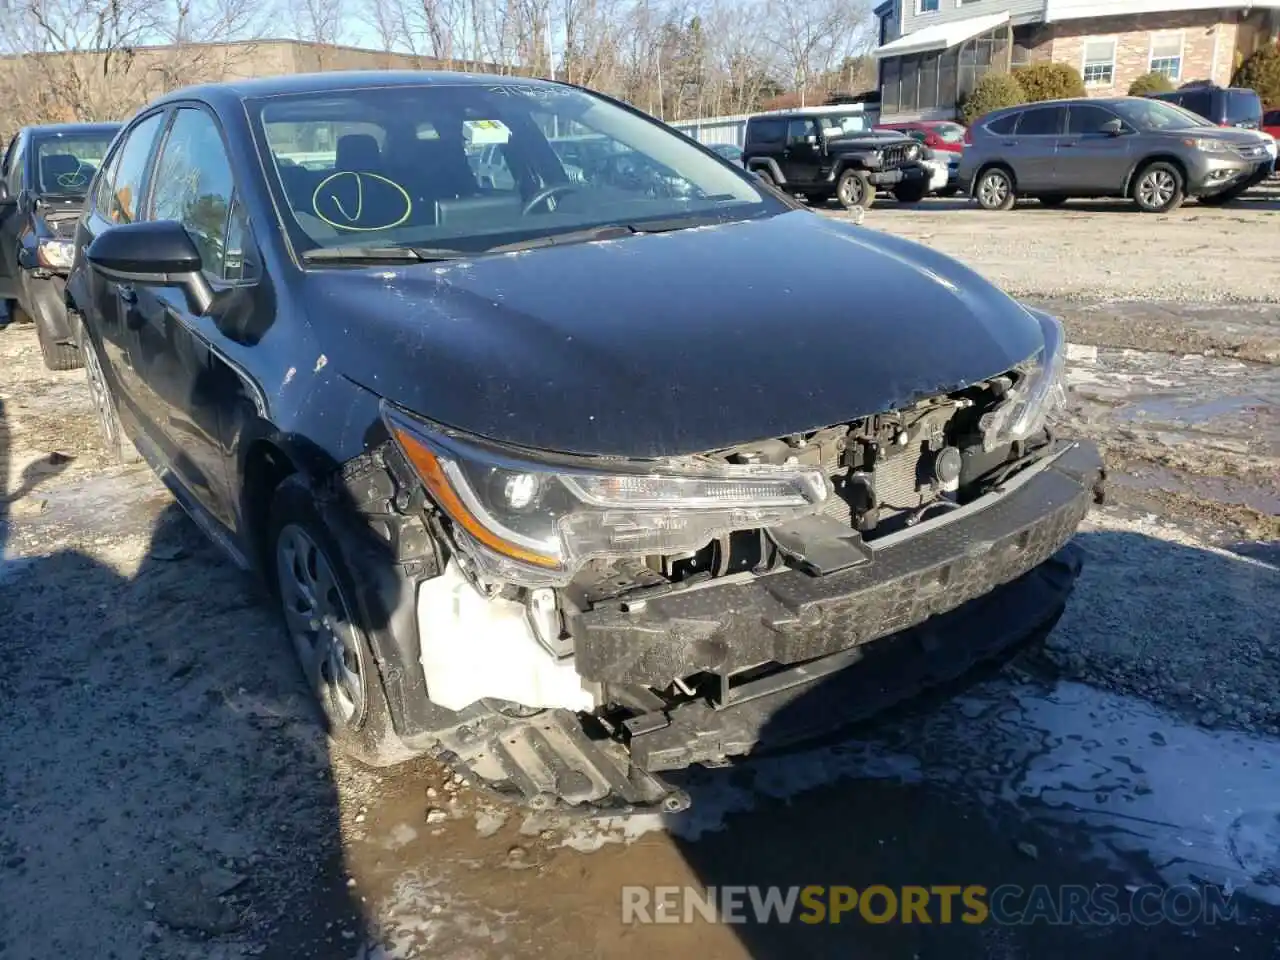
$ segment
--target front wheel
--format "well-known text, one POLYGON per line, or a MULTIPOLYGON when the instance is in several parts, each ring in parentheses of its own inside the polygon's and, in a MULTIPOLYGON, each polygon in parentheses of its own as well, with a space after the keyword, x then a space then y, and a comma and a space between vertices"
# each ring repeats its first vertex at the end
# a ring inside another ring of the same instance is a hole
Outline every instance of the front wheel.
POLYGON ((1006 211, 1012 208, 1016 201, 1015 187, 1010 173, 1005 169, 997 167, 985 171, 979 179, 975 193, 978 203, 983 209, 991 211, 1006 211))
POLYGON ((270 510, 269 543, 281 613, 304 677, 321 711, 329 736, 341 752, 369 766, 386 767, 409 757, 392 730, 385 694, 355 597, 354 583, 335 539, 324 522, 305 483, 296 476, 283 481, 274 494, 270 510))
POLYGON ((847 210, 857 207, 868 208, 873 205, 875 198, 875 190, 867 173, 859 170, 849 169, 842 173, 837 184, 837 198, 841 205, 847 210))
POLYGON ((71 370, 80 367, 82 362, 80 353, 75 344, 54 341, 46 332, 42 324, 37 321, 36 326, 37 337, 45 366, 50 370, 59 371, 71 370))
POLYGON ((1178 168, 1167 162, 1157 161, 1144 168, 1135 178, 1131 192, 1133 200, 1140 210, 1147 213, 1166 213, 1177 209, 1184 201, 1184 179, 1178 168))

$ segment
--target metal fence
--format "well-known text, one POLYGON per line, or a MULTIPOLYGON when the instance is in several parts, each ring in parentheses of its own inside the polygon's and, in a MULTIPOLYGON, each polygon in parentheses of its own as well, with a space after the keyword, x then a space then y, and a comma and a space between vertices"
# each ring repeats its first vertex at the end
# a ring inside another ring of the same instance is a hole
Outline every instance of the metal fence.
MULTIPOLYGON (((671 122, 667 124, 704 144, 730 144, 743 147, 747 120, 751 117, 772 113, 787 113, 793 111, 789 109, 750 114, 671 122)), ((879 105, 858 103, 807 108, 819 112, 839 113, 843 115, 861 114, 865 120, 861 129, 870 129, 879 121, 879 105)))

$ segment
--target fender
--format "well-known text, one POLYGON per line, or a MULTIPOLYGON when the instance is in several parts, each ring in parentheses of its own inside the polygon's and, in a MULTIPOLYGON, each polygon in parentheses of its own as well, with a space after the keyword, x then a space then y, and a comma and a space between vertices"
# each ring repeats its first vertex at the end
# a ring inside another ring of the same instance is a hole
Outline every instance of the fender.
POLYGON ((786 179, 776 161, 771 157, 753 157, 747 161, 747 170, 754 171, 764 168, 773 178, 776 184, 786 184, 786 179))

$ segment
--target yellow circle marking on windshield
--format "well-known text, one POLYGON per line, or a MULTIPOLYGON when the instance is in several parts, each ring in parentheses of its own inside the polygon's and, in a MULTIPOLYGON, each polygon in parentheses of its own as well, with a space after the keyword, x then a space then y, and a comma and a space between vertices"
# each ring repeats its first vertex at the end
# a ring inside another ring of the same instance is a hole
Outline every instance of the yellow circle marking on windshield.
POLYGON ((78 161, 77 170, 65 172, 56 176, 56 181, 59 186, 68 187, 84 186, 88 181, 88 177, 84 174, 85 165, 82 161, 78 161))
POLYGON ((401 185, 386 177, 374 173, 351 171, 338 171, 323 179, 313 192, 312 203, 314 214, 326 224, 341 230, 363 232, 391 229, 405 222, 412 213, 412 201, 408 193, 401 185), (366 178, 386 184, 400 194, 404 202, 404 212, 398 219, 382 224, 358 226, 354 225, 362 216, 364 196, 364 183, 366 178), (354 177, 356 185, 355 210, 349 211, 335 192, 331 191, 328 195, 338 212, 347 222, 339 222, 325 215, 320 209, 321 191, 341 178, 354 177))

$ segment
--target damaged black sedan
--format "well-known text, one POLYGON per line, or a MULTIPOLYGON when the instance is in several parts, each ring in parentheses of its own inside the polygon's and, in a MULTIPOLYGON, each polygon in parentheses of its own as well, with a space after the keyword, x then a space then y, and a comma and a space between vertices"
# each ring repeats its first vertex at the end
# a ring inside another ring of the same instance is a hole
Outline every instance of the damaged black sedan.
POLYGON ((688 800, 661 772, 724 759, 820 731, 1048 629, 1064 607, 1079 565, 1068 543, 1103 481, 1095 448, 1054 436, 1051 419, 1063 402, 1065 344, 1058 320, 1020 305, 964 267, 924 247, 814 214, 761 185, 740 168, 630 107, 567 84, 476 75, 359 73, 265 79, 178 91, 142 110, 115 144, 81 225, 69 292, 106 437, 123 454, 137 448, 206 532, 271 589, 334 740, 356 758, 383 765, 429 751, 535 806, 681 808, 688 800), (876 651, 892 651, 891 683, 860 684, 876 651), (570 171, 560 161, 559 139, 593 145, 570 171))

